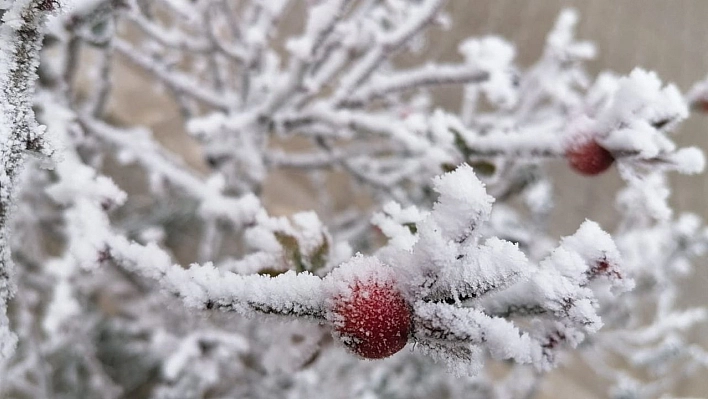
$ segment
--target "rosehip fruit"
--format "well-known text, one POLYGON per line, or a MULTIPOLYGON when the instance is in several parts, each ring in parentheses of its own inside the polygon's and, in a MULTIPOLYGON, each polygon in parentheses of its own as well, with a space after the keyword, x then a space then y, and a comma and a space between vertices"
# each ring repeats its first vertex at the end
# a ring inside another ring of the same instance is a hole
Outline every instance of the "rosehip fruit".
POLYGON ((613 163, 615 159, 613 155, 606 149, 597 143, 593 138, 589 140, 571 144, 565 152, 565 156, 572 168, 578 172, 585 175, 596 175, 601 173, 608 169, 613 163))
POLYGON ((705 113, 708 113, 708 99, 697 99, 691 103, 691 108, 698 111, 705 113))
POLYGON ((407 342, 412 326, 410 309, 402 293, 396 288, 393 270, 376 259, 358 256, 333 271, 329 276, 331 292, 328 302, 329 318, 333 324, 335 334, 350 351, 364 358, 377 359, 388 357, 403 349, 407 342))

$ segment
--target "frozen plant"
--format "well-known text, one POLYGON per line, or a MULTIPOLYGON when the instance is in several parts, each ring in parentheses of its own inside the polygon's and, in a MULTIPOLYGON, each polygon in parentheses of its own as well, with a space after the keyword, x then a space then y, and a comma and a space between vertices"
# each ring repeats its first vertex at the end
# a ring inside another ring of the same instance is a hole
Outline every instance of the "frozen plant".
POLYGON ((515 47, 499 37, 468 38, 459 47, 461 62, 401 67, 395 55, 417 51, 425 44, 427 27, 446 27, 445 0, 73 0, 0 0, 0 324, 0 395, 19 398, 80 397, 231 398, 235 397, 472 398, 530 398, 553 369, 581 359, 609 381, 614 397, 655 397, 672 390, 673 384, 708 366, 708 354, 684 334, 705 319, 705 310, 677 307, 680 278, 690 273, 692 259, 705 254, 708 232, 696 215, 673 215, 668 203, 667 173, 701 173, 705 162, 700 149, 678 148, 670 135, 692 110, 703 110, 706 84, 699 84, 686 96, 652 72, 638 69, 623 77, 606 72, 593 79, 583 71, 583 62, 595 56, 594 44, 575 39, 576 13, 564 10, 548 36, 543 55, 529 68, 514 64, 515 47), (595 176, 615 166, 626 184, 615 201, 623 218, 611 234, 587 220, 570 237, 550 237, 544 221, 553 209, 553 188, 545 170, 563 166, 561 160, 581 175, 595 176), (120 92, 126 65, 149 76, 153 89, 177 105, 185 143, 199 147, 204 163, 186 162, 184 153, 170 151, 144 123, 118 118, 112 106, 127 99, 120 92), (277 217, 263 187, 284 170, 297 171, 314 185, 312 210, 277 217), (431 90, 443 84, 459 88, 463 95, 459 113, 435 108, 431 90), (335 190, 325 183, 333 176, 366 196, 371 206, 334 204, 335 190), (301 30, 291 26, 299 12, 306 16, 301 30), (191 245, 195 253, 186 256, 180 247, 191 245))

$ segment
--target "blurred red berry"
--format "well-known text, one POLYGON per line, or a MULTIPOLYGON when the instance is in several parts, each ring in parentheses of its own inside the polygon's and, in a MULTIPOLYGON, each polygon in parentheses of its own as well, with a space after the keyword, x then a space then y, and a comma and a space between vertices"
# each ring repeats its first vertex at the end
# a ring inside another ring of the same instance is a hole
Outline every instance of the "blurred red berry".
POLYGON ((601 173, 608 169, 613 163, 615 159, 609 151, 597 143, 594 139, 586 141, 572 144, 565 152, 565 156, 572 168, 578 172, 585 175, 596 175, 601 173))
POLYGON ((693 101, 691 104, 691 108, 699 112, 708 113, 708 99, 700 99, 693 101))

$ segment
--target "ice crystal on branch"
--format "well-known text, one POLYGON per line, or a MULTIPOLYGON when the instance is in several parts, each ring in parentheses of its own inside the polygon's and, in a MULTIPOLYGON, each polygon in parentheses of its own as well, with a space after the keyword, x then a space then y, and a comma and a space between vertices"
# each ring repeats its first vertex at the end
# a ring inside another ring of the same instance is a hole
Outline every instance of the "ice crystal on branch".
POLYGON ((704 169, 704 154, 695 147, 679 148, 672 135, 690 112, 705 109, 706 83, 698 83, 686 96, 652 72, 637 68, 625 77, 606 72, 593 79, 582 66, 598 49, 574 35, 579 15, 570 9, 561 13, 538 61, 530 66, 517 65, 515 46, 498 36, 464 38, 458 47, 459 62, 404 64, 396 56, 423 48, 428 27, 448 27, 445 0, 190 1, 180 0, 0 1, 0 302, 0 397, 335 397, 437 397, 528 398, 537 393, 540 381, 568 358, 580 359, 610 383, 613 394, 657 398, 680 379, 708 366, 708 353, 689 341, 687 330, 705 321, 705 309, 679 307, 680 279, 691 274, 691 261, 707 253, 708 235, 698 216, 672 214, 667 172, 698 173, 704 169), (587 220, 561 240, 546 233, 555 195, 547 168, 570 168, 589 176, 616 169, 626 185, 615 196, 621 216, 615 231, 587 220), (459 113, 436 108, 435 88, 445 85, 463 92, 459 113), (56 153, 50 137, 63 149, 52 170, 42 157, 56 153), (153 110, 171 120, 168 130, 154 122, 153 110), (125 96, 125 87, 140 78, 140 93, 125 96), (123 105, 136 103, 142 112, 120 112, 123 105), (310 197, 306 206, 297 205, 303 191, 310 197), (630 374, 619 362, 643 371, 630 374))

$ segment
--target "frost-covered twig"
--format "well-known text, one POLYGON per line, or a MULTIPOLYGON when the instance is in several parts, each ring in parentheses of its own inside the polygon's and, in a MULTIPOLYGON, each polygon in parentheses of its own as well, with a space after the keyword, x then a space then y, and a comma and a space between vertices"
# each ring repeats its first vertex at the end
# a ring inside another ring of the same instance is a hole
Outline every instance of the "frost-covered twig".
POLYGON ((194 265, 187 269, 172 264, 157 248, 132 244, 119 239, 113 239, 107 247, 107 258, 118 263, 120 267, 156 280, 161 288, 180 297, 187 306, 203 309, 214 309, 235 311, 244 315, 268 314, 310 319, 324 319, 323 300, 320 294, 320 278, 307 273, 298 275, 291 271, 274 277, 256 274, 248 276, 244 276, 228 272, 220 272, 212 265, 194 265))

